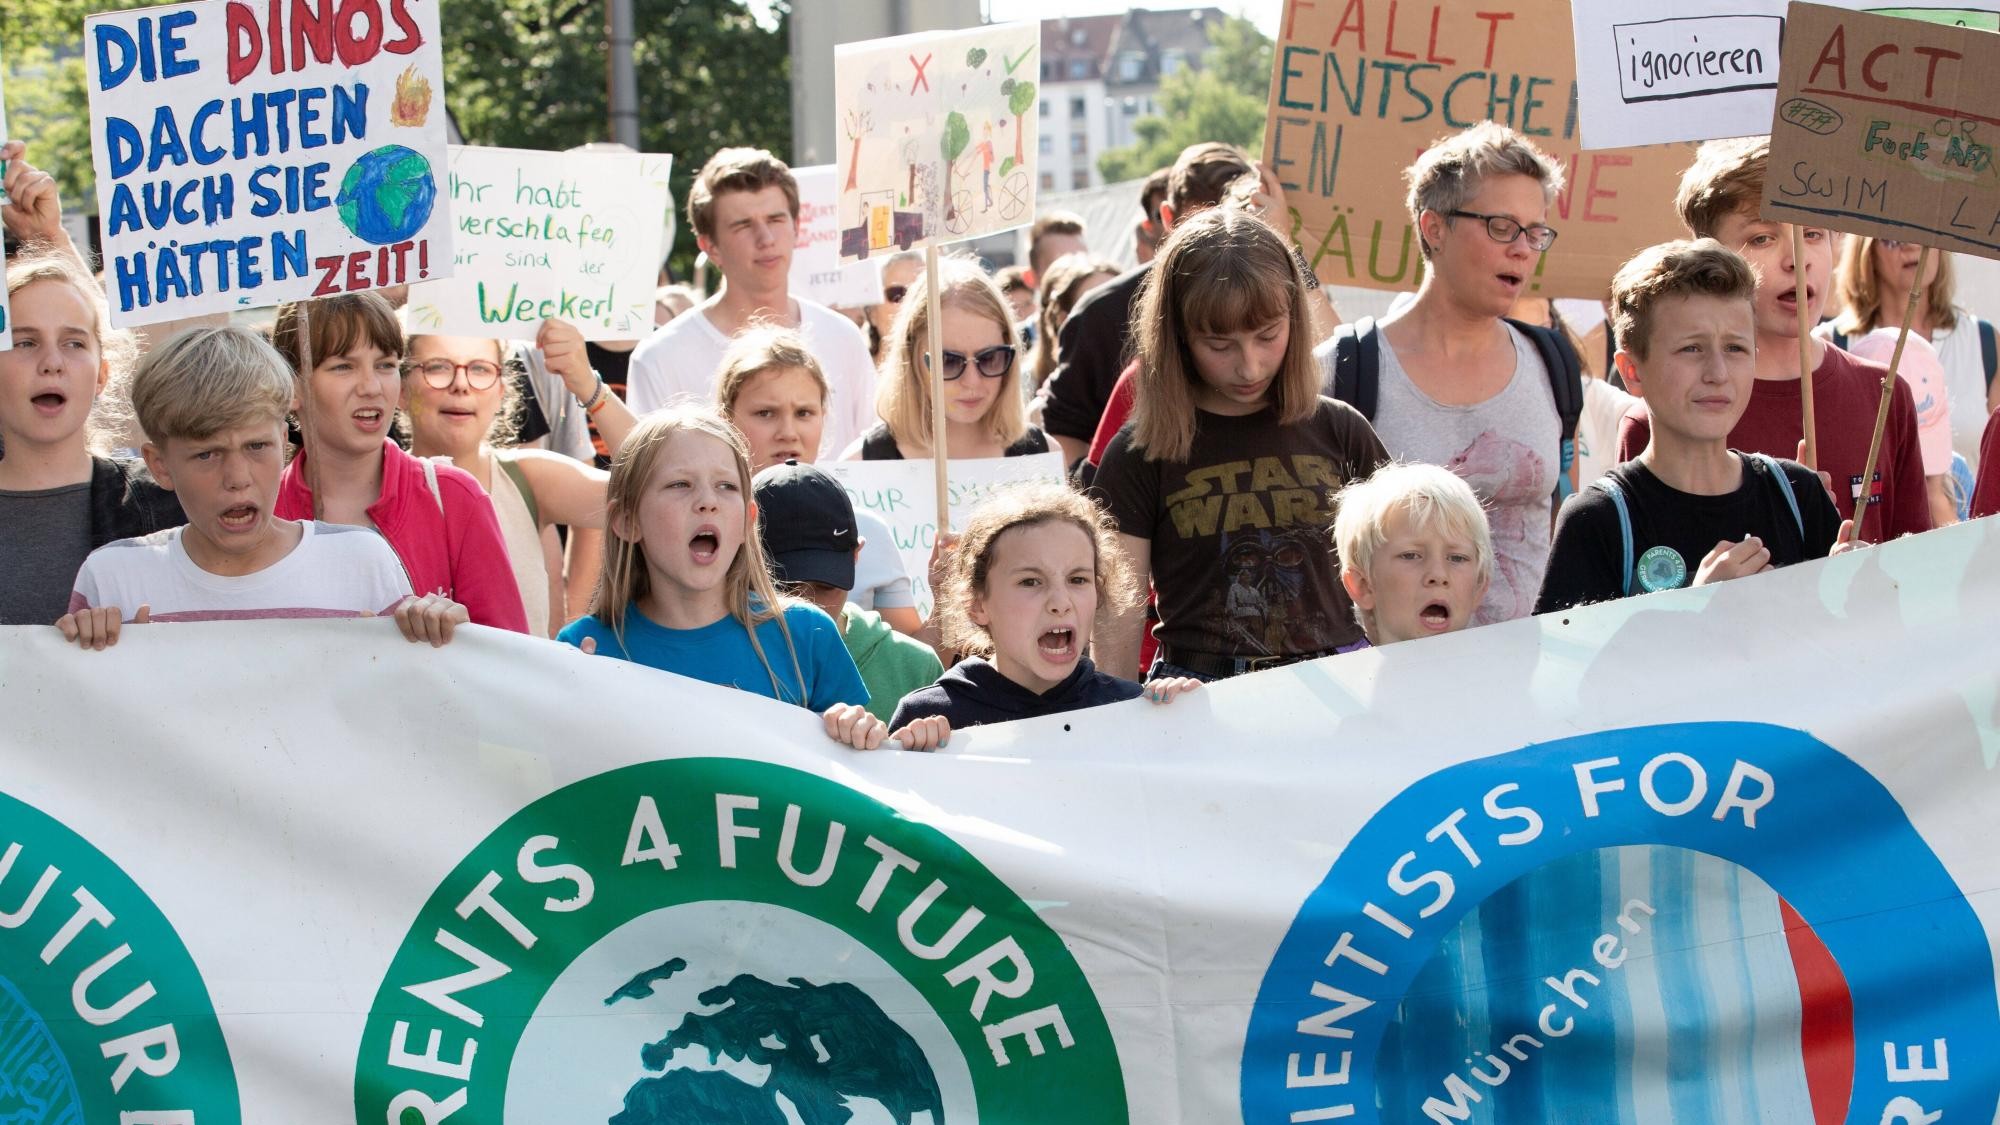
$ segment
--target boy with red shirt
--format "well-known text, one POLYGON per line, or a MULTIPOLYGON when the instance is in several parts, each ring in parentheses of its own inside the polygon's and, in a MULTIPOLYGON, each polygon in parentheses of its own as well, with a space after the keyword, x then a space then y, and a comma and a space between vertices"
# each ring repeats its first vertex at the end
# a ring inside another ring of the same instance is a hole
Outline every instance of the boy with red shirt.
MULTIPOLYGON (((1794 259, 1790 224, 1765 221, 1758 216, 1769 152, 1768 137, 1705 142, 1682 180, 1675 205, 1693 238, 1714 238, 1749 261, 1755 273, 1756 370, 1750 402, 1728 437, 1729 448, 1783 458, 1798 457, 1803 434, 1796 279, 1802 269, 1807 280, 1807 323, 1818 323, 1832 283, 1834 248, 1832 231, 1822 228, 1803 228, 1804 258, 1794 259)), ((1843 519, 1852 518, 1877 414, 1884 368, 1815 338, 1811 340, 1819 469, 1832 477, 1835 504, 1843 519)), ((1894 389, 1890 412, 1860 528, 1861 541, 1880 542, 1931 528, 1912 394, 1900 379, 1894 389)), ((1617 459, 1630 461, 1648 446, 1651 422, 1643 402, 1634 405, 1621 426, 1617 459)))

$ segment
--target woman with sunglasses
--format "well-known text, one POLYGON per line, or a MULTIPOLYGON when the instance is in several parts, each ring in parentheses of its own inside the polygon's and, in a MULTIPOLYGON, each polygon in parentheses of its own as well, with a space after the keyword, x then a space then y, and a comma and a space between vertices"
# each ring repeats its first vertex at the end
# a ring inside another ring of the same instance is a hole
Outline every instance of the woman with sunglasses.
POLYGON ((390 433, 401 396, 403 337, 393 312, 379 294, 366 292, 280 305, 272 339, 297 376, 297 406, 304 447, 285 469, 273 513, 281 519, 311 519, 373 528, 383 536, 403 564, 416 594, 441 593, 465 606, 473 623, 520 632, 529 630, 523 602, 508 563, 494 507, 473 476, 449 464, 410 456, 397 446, 390 433))
MULTIPOLYGON (((1557 239, 1547 220, 1551 201, 1563 182, 1560 167, 1513 130, 1488 121, 1435 144, 1406 171, 1407 205, 1425 270, 1416 299, 1375 326, 1364 320, 1321 345, 1314 353, 1330 375, 1342 337, 1373 333, 1379 357, 1372 425, 1395 460, 1443 465, 1468 482, 1489 512, 1495 560, 1491 585, 1472 622, 1482 624, 1528 616, 1534 605, 1549 552, 1554 506, 1560 484, 1575 485, 1554 388, 1531 327, 1505 319, 1536 276, 1539 260, 1557 239)), ((1550 344, 1574 357, 1574 349, 1558 335, 1550 344)))
MULTIPOLYGON (((509 376, 501 340, 421 334, 410 337, 403 372, 403 400, 410 427, 412 453, 420 457, 441 457, 470 474, 491 499, 532 634, 548 637, 570 619, 560 553, 550 553, 544 532, 559 524, 575 531, 603 529, 607 472, 556 452, 512 446, 523 402, 517 382, 509 376)), ((636 420, 590 368, 580 332, 566 321, 545 321, 537 342, 551 371, 560 374, 595 422, 613 455, 636 420)))
MULTIPOLYGON (((945 456, 955 460, 1027 455, 1048 451, 1049 443, 1042 431, 1028 424, 1020 388, 1019 342, 1008 305, 993 281, 971 260, 948 257, 940 261, 940 297, 946 439, 945 456)), ((843 452, 844 459, 882 460, 932 457, 931 387, 927 285, 935 279, 924 277, 909 290, 891 332, 878 389, 878 412, 884 420, 843 452)))

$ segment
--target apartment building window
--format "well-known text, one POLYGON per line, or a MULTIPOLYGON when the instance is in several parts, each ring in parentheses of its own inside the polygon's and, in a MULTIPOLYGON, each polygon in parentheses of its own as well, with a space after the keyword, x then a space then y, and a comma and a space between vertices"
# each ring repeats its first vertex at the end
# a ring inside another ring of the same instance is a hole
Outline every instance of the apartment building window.
POLYGON ((1054 150, 1053 141, 1053 137, 1045 132, 1039 135, 1038 143, 1040 154, 1045 156, 1052 155, 1054 150))
POLYGON ((1073 171, 1072 178, 1072 190, 1082 190, 1091 187, 1089 169, 1078 169, 1073 171))
POLYGON ((1039 105, 1039 117, 1046 118, 1050 116, 1050 103, 1046 98, 1040 100, 1039 105))
POLYGON ((1088 150, 1088 139, 1086 135, 1081 133, 1071 134, 1070 141, 1070 153, 1077 156, 1086 155, 1088 150))
POLYGON ((1040 173, 1039 180, 1039 188, 1043 191, 1052 191, 1055 187, 1055 177, 1053 173, 1047 171, 1040 173))
POLYGON ((1068 69, 1069 77, 1073 80, 1080 80, 1087 79, 1090 75, 1090 62, 1088 58, 1075 58, 1070 61, 1068 69))
POLYGON ((1086 98, 1080 97, 1071 97, 1070 104, 1070 118, 1075 119, 1084 119, 1087 114, 1086 98))

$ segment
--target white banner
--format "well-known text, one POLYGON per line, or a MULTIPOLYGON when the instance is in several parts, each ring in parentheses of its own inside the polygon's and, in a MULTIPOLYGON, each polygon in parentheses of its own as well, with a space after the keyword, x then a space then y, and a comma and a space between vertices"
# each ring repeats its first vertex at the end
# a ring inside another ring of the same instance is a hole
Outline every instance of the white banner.
POLYGON ((107 653, 77 652, 45 627, 0 632, 0 1105, 17 1121, 264 1123, 824 1122, 1274 1125, 1293 1122, 1988 1122, 2000 1097, 2000 1008, 1995 989, 2000 779, 2000 529, 1988 520, 1765 575, 1317 661, 1209 686, 1164 708, 1143 701, 964 731, 939 755, 842 750, 806 711, 525 637, 474 629, 440 652, 405 644, 385 620, 134 627, 107 653))
POLYGON ((443 197, 446 144, 442 61, 436 5, 419 0, 351 0, 338 6, 201 0, 90 17, 84 24, 92 150, 104 244, 104 274, 114 325, 131 326, 436 278, 451 273, 452 239, 443 197))
POLYGON ((881 302, 880 260, 842 264, 839 252, 840 233, 837 218, 836 168, 831 164, 791 169, 800 193, 800 211, 790 275, 790 292, 830 307, 858 307, 881 302))
MULTIPOLYGON (((912 580, 918 612, 927 619, 935 602, 928 581, 930 558, 937 539, 934 462, 927 460, 821 462, 818 466, 841 482, 858 512, 869 512, 885 521, 912 580)), ((948 468, 948 504, 953 530, 962 530, 971 510, 998 488, 1027 481, 1061 482, 1065 477, 1061 454, 1053 452, 1034 456, 950 461, 948 468)))
MULTIPOLYGON (((1578 84, 1577 94, 1584 148, 1593 149, 1765 134, 1771 132, 1788 0, 1660 0, 1640 6, 1625 0, 1571 0, 1578 84)), ((2000 31, 2000 7, 1991 0, 1977 0, 1963 5, 1891 4, 1876 0, 1826 0, 1831 6, 2000 31)))
POLYGON ((605 152, 556 152, 450 145, 449 195, 457 272, 449 279, 413 287, 407 309, 411 332, 532 340, 542 320, 553 316, 574 324, 589 341, 643 339, 653 329, 654 298, 669 200, 671 156, 605 152))

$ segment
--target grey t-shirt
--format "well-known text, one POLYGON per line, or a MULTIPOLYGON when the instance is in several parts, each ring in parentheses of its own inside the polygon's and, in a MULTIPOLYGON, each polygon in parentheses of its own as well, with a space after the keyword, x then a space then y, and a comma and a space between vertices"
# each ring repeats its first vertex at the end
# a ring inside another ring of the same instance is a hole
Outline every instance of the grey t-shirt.
POLYGON ((27 491, 0 490, 0 577, 0 624, 51 625, 67 611, 76 576, 90 550, 89 481, 50 489, 27 491))
POLYGON ((1393 459, 1442 465, 1468 482, 1487 508, 1495 558, 1489 591, 1472 619, 1477 626, 1531 615, 1549 555, 1553 493, 1560 475, 1561 423, 1545 366, 1531 339, 1511 327, 1517 364, 1509 383, 1497 394, 1477 405, 1442 405, 1413 384, 1385 334, 1380 338, 1379 385, 1374 428, 1393 459))

